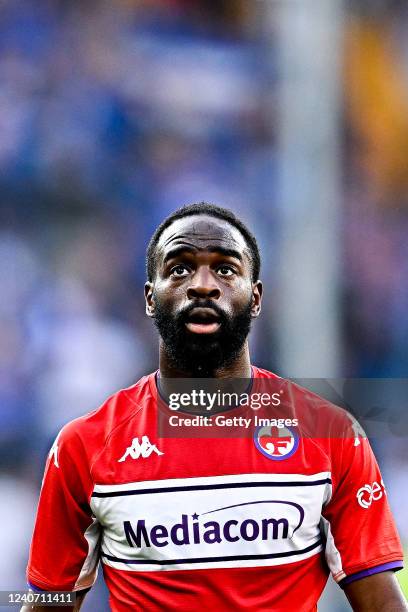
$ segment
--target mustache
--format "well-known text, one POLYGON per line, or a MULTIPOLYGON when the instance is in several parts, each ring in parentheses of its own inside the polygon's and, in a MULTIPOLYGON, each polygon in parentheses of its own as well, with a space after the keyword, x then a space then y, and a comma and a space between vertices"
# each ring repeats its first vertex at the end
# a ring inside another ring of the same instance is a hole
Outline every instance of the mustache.
POLYGON ((221 324, 228 321, 228 317, 224 310, 220 308, 217 304, 208 299, 204 299, 190 304, 186 307, 179 311, 176 316, 176 320, 181 323, 185 323, 187 320, 191 311, 197 308, 206 308, 211 309, 219 316, 221 324))

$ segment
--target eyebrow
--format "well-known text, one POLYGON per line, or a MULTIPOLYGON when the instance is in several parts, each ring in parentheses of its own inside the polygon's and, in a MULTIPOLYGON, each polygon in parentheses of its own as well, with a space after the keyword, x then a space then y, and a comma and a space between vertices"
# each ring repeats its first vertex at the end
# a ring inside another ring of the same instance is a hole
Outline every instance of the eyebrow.
POLYGON ((241 262, 243 258, 240 252, 234 249, 224 247, 220 246, 209 246, 204 249, 199 249, 195 247, 184 245, 180 245, 168 251, 164 258, 163 263, 165 263, 169 260, 177 257, 186 252, 194 254, 200 251, 205 251, 217 253, 227 257, 231 257, 235 258, 241 262))

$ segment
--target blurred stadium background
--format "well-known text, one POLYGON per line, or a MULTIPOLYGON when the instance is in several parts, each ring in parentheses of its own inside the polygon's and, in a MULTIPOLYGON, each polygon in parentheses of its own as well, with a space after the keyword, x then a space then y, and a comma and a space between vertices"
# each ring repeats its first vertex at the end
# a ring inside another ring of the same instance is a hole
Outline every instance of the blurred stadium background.
MULTIPOLYGON (((0 0, 0 263, 2 290, 0 307, 0 463, 2 555, 0 559, 0 589, 24 588, 28 548, 45 456, 61 424, 96 407, 109 394, 157 367, 157 347, 150 322, 143 316, 144 250, 152 231, 165 215, 182 204, 203 199, 233 208, 256 231, 263 254, 263 278, 267 284, 264 315, 252 333, 253 362, 287 376, 338 377, 406 377, 408 370, 408 10, 403 0, 86 0, 0 0)), ((389 495, 403 540, 407 544, 408 454, 406 440, 377 445, 389 495)), ((320 611, 339 612, 350 608, 334 584, 321 601, 320 611)), ((100 583, 88 597, 83 610, 107 610, 105 589, 100 583)))

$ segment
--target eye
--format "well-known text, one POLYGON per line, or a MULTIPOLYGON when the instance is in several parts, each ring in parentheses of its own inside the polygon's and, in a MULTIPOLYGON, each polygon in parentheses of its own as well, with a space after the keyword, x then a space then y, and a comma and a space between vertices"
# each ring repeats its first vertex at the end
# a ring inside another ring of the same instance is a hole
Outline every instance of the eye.
POLYGON ((189 273, 189 269, 183 264, 179 264, 175 266, 170 270, 171 275, 178 277, 182 277, 188 274, 189 273))
POLYGON ((230 276, 234 274, 235 272, 234 268, 232 266, 224 264, 219 267, 218 266, 217 273, 220 275, 225 277, 226 276, 230 276))

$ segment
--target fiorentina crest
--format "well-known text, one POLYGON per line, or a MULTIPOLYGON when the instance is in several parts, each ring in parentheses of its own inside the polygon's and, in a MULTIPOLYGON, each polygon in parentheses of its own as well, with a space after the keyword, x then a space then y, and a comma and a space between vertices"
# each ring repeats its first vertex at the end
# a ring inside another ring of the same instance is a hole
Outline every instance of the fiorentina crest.
POLYGON ((296 452, 299 442, 299 437, 290 427, 263 426, 256 429, 254 435, 254 440, 256 448, 266 457, 273 460, 283 460, 288 458, 296 452))

